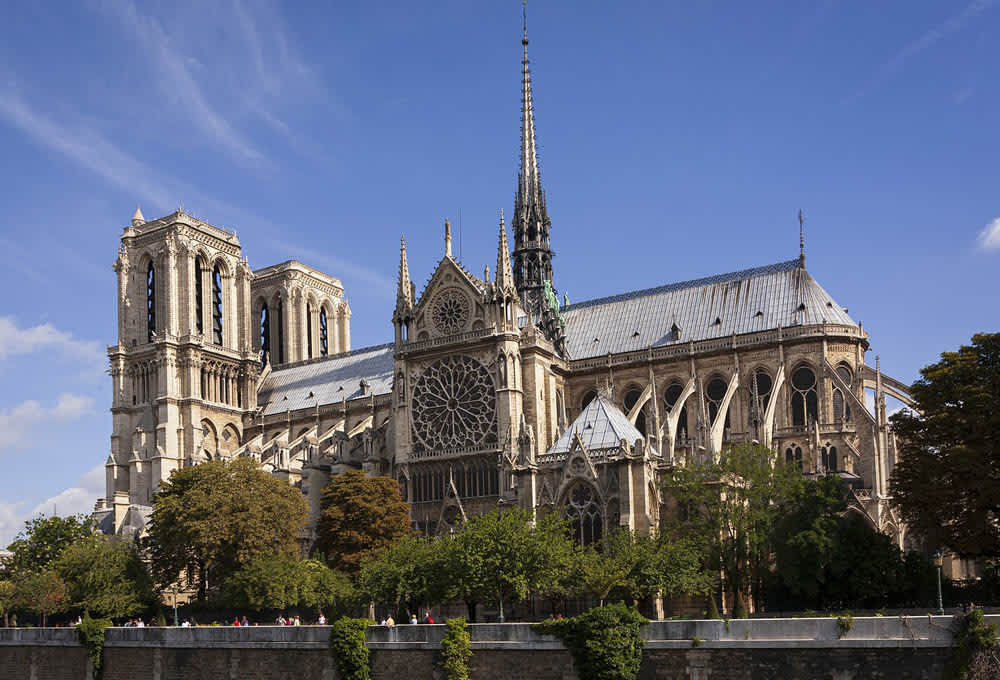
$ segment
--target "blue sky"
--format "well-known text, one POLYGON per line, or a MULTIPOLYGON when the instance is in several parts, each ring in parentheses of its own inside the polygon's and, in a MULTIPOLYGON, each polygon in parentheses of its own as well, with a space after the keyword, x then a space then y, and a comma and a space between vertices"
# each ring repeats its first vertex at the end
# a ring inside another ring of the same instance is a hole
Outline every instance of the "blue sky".
MULTIPOLYGON (((0 46, 0 193, 6 213, 0 231, 0 461, 0 546, 36 511, 88 511, 102 486, 111 425, 105 347, 115 341, 115 279, 111 267, 122 229, 139 203, 149 219, 181 206, 208 222, 236 230, 253 267, 294 257, 343 279, 352 308, 353 346, 389 341, 398 239, 405 232, 414 279, 421 285, 442 253, 442 221, 448 216, 456 229, 456 252, 473 272, 495 262, 496 214, 511 209, 518 150, 521 3, 464 1, 368 3, 148 2, 89 0, 78 3, 5 3, 0 12, 6 35, 0 46)), ((904 381, 978 331, 998 331, 1000 90, 994 37, 1000 28, 1000 2, 610 2, 531 0, 528 11, 540 161, 553 225, 556 283, 573 301, 795 258, 799 207, 806 212, 807 268, 868 331, 885 370, 904 381)))

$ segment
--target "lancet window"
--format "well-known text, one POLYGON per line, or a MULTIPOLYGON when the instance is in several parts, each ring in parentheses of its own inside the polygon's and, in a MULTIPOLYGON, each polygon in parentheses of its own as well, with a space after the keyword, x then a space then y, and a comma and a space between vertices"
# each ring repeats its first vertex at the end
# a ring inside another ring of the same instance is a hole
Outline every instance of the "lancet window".
POLYGON ((567 492, 565 504, 565 513, 570 525, 573 538, 582 545, 587 545, 601 541, 603 533, 603 519, 593 487, 584 482, 578 482, 567 492))
POLYGON ((320 350, 321 356, 328 356, 328 321, 325 308, 321 307, 319 317, 319 328, 320 350))
MULTIPOLYGON (((705 391, 706 409, 708 413, 710 423, 714 424, 717 417, 722 406, 728 387, 727 381, 720 376, 715 376, 710 379, 705 391)), ((729 411, 727 408, 725 416, 725 427, 728 428, 730 424, 729 415, 729 411)))
MULTIPOLYGON (((635 406, 642 394, 638 387, 632 387, 626 393, 624 399, 624 410, 626 414, 630 413, 633 407, 635 406)), ((642 408, 638 414, 635 421, 635 426, 641 434, 646 435, 646 425, 645 408, 642 408)))
POLYGON ((147 265, 146 284, 147 327, 147 340, 151 342, 156 330, 156 281, 154 264, 151 260, 147 265))
MULTIPOLYGON (((671 413, 685 387, 679 382, 674 382, 669 385, 665 391, 664 396, 664 401, 669 414, 671 413)), ((680 440, 687 439, 688 427, 688 421, 686 408, 686 404, 682 406, 677 422, 676 439, 680 440)))
POLYGON ((195 323, 196 331, 199 335, 204 332, 203 324, 204 318, 204 314, 203 305, 204 301, 203 294, 203 277, 205 268, 203 260, 199 255, 195 260, 195 323))
POLYGON ((831 472, 837 471, 838 467, 837 455, 838 455, 837 447, 828 443, 821 448, 821 462, 826 471, 831 472))
POLYGON ((313 358, 312 322, 312 310, 311 305, 307 303, 306 310, 306 321, 307 327, 306 331, 307 341, 307 358, 313 358))
POLYGON ((284 363, 284 322, 283 301, 279 297, 276 304, 277 306, 276 322, 277 326, 277 363, 284 363))
POLYGON ((801 447, 795 444, 790 444, 785 451, 785 460, 788 465, 794 463, 798 465, 799 469, 802 469, 802 451, 801 447))
POLYGON ((214 344, 221 345, 223 341, 223 323, 222 300, 222 279, 220 270, 217 264, 213 269, 212 277, 213 311, 213 322, 214 344))
POLYGON ((592 390, 585 393, 581 400, 581 411, 587 407, 591 401, 593 401, 597 396, 597 392, 592 390))
POLYGON ((801 427, 818 420, 818 407, 817 388, 815 374, 809 366, 802 365, 793 372, 791 381, 792 389, 791 405, 792 409, 792 425, 801 427))
MULTIPOLYGON (((851 413, 850 406, 847 402, 844 394, 838 385, 833 390, 833 407, 834 423, 851 422, 851 413)), ((853 377, 850 368, 842 364, 835 369, 837 374, 849 388, 852 386, 853 377)))
POLYGON ((269 359, 267 355, 270 351, 270 313, 266 301, 261 307, 259 328, 260 336, 261 360, 261 367, 263 368, 269 359))

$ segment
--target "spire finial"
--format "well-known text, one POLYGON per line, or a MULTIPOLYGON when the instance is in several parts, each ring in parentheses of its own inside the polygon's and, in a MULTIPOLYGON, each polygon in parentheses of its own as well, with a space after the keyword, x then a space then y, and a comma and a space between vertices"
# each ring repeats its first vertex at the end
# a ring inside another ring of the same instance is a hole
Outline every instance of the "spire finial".
POLYGON ((140 207, 137 203, 137 207, 131 221, 133 226, 139 226, 145 223, 145 220, 140 207))
POLYGON ((798 220, 800 228, 800 267, 804 268, 805 264, 804 241, 804 220, 803 211, 799 208, 798 216, 798 220))
POLYGON ((514 287, 514 280, 513 273, 510 261, 510 253, 506 233, 504 216, 504 212, 501 208, 500 212, 499 231, 496 276, 496 286, 498 290, 503 291, 514 287))
POLYGON ((445 222, 445 253, 446 257, 452 257, 452 244, 450 222, 446 217, 445 222))
POLYGON ((401 234, 400 262, 399 267, 397 297, 397 308, 399 311, 408 310, 412 305, 413 300, 412 287, 408 266, 408 262, 405 244, 405 238, 401 234))
POLYGON ((527 0, 522 0, 522 15, 523 31, 522 44, 526 46, 528 43, 526 24, 526 8, 527 0))

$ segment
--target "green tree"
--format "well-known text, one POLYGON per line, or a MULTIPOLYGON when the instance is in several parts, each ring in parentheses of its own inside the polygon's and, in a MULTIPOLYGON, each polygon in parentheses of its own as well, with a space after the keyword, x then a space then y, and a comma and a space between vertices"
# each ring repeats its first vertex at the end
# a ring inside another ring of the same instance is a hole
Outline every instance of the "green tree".
POLYGON ((12 609, 14 594, 14 583, 6 579, 0 579, 0 613, 3 617, 3 623, 4 627, 9 627, 9 615, 12 609))
POLYGON ((151 577, 134 544, 115 537, 95 533, 80 540, 64 549, 52 567, 67 585, 68 605, 105 618, 120 618, 138 613, 155 602, 155 593, 151 577))
POLYGON ((760 597, 770 565, 772 550, 772 534, 782 506, 802 481, 802 475, 796 466, 783 464, 769 448, 755 445, 739 445, 724 451, 718 461, 708 461, 675 468, 664 482, 664 491, 675 504, 675 513, 664 522, 668 535, 693 541, 704 546, 707 569, 723 575, 725 588, 735 602, 738 593, 760 597))
POLYGON ((209 589, 216 589, 242 565, 248 564, 263 554, 296 554, 299 549, 298 541, 308 513, 307 503, 298 489, 260 469, 252 458, 238 458, 232 462, 214 461, 174 471, 155 497, 147 541, 153 572, 158 583, 165 585, 175 582, 182 574, 196 587, 198 600, 205 600, 209 589))
POLYGON ((222 590, 222 602, 228 606, 258 610, 297 607, 343 611, 357 600, 354 588, 347 577, 333 571, 322 562, 314 559, 300 560, 289 554, 272 554, 259 556, 228 578, 222 590))
POLYGON ((53 515, 49 517, 39 517, 26 521, 23 529, 8 547, 13 554, 4 566, 11 575, 24 575, 42 571, 55 561, 66 547, 90 535, 94 530, 93 521, 81 515, 62 517, 53 515))
POLYGON ((41 571, 37 571, 24 575, 14 582, 13 597, 14 609, 31 612, 40 616, 42 627, 46 625, 48 616, 66 611, 69 605, 68 591, 65 583, 54 569, 49 568, 41 571))
POLYGON ((366 557, 411 533, 408 504, 403 501, 398 482, 387 476, 369 476, 361 470, 349 470, 333 477, 322 493, 321 512, 317 526, 317 535, 313 550, 314 554, 324 555, 332 568, 354 576, 359 572, 361 564, 366 557))
POLYGON ((441 569, 446 539, 425 538, 412 535, 407 535, 367 558, 362 565, 358 581, 362 590, 375 602, 392 606, 399 615, 401 605, 409 612, 417 612, 423 604, 431 604, 442 601, 445 587, 441 569))
POLYGON ((891 481, 892 498, 911 530, 923 535, 932 546, 940 546, 961 555, 1000 558, 1000 440, 997 436, 1000 427, 1000 333, 973 335, 971 344, 961 346, 957 352, 943 352, 940 361, 921 369, 921 377, 910 389, 916 403, 915 410, 905 410, 894 415, 891 420, 902 450, 891 481))

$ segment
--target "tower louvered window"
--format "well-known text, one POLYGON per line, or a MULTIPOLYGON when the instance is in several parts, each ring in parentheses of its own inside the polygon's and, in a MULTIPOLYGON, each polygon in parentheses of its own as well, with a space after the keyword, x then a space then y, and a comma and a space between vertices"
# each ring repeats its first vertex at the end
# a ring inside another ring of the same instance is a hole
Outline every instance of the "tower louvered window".
POLYGON ((311 305, 307 304, 306 313, 307 329, 307 358, 313 358, 312 323, 312 314, 311 305))
POLYGON ((146 292, 147 314, 147 340, 152 342, 156 329, 156 300, 155 269, 152 261, 150 261, 147 268, 147 288, 146 292))
POLYGON ((195 275, 195 316, 196 332, 201 335, 204 331, 203 286, 203 278, 205 267, 202 259, 200 256, 196 258, 195 275))
POLYGON ((328 356, 328 322, 326 312, 324 308, 321 308, 319 318, 319 328, 320 350, 321 356, 328 356))
POLYGON ((283 331, 284 323, 283 301, 279 298, 277 301, 277 313, 276 317, 277 329, 277 363, 284 363, 284 335, 283 331))
POLYGON ((220 345, 223 343, 223 322, 222 299, 222 280, 220 271, 217 264, 213 270, 212 278, 213 306, 213 323, 214 343, 220 345))
POLYGON ((270 315, 267 303, 263 302, 260 315, 260 328, 261 366, 263 368, 269 360, 268 355, 270 351, 270 315))

